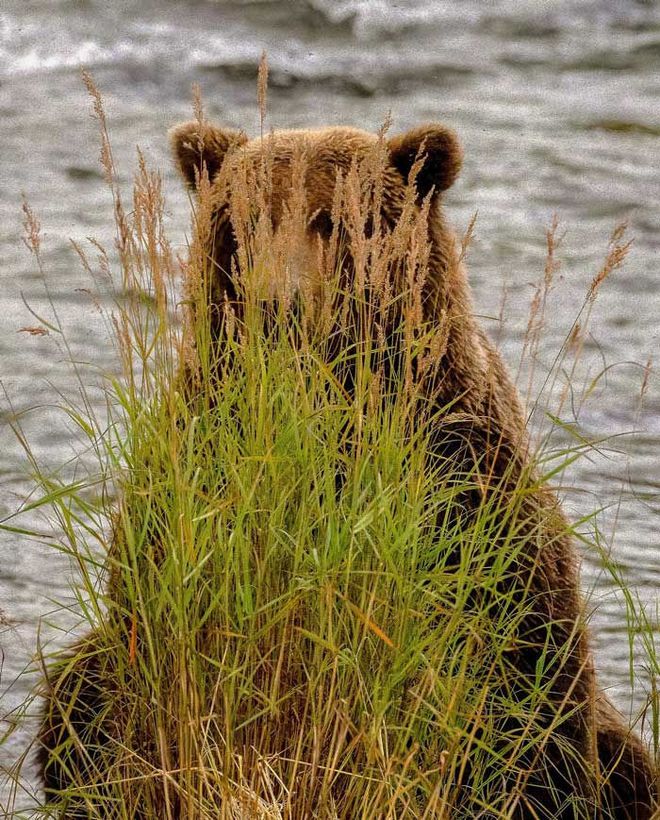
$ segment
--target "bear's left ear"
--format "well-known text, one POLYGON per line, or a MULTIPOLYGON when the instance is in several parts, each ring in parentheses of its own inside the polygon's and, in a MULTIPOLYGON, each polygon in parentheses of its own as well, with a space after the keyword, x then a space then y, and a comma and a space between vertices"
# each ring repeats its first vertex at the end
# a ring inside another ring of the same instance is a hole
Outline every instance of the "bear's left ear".
POLYGON ((177 125, 169 131, 169 136, 172 149, 182 175, 190 187, 196 188, 205 167, 211 182, 219 170, 229 149, 235 146, 243 145, 247 140, 247 136, 242 132, 222 128, 195 120, 177 125))
POLYGON ((429 124, 414 129, 404 134, 391 138, 388 142, 390 161, 407 182, 413 165, 418 158, 423 159, 423 163, 417 174, 416 185, 419 197, 424 198, 433 187, 437 194, 449 188, 457 178, 462 164, 462 150, 459 142, 453 131, 439 124, 429 124))

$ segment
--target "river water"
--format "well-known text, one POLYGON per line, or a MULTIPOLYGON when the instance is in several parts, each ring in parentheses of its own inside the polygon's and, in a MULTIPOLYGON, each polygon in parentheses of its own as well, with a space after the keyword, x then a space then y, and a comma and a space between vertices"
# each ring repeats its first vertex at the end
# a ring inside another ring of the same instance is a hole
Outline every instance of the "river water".
MULTIPOLYGON (((54 407, 64 396, 75 399, 83 384, 95 410, 103 412, 101 375, 117 368, 106 326, 85 290, 96 288, 78 262, 69 240, 94 236, 112 245, 112 208, 99 171, 96 128, 79 70, 90 69, 104 95, 116 163, 123 183, 131 183, 137 144, 164 174, 171 240, 184 253, 190 206, 168 156, 166 130, 190 114, 191 84, 200 83, 210 119, 254 133, 259 129, 255 98, 256 65, 264 48, 270 62, 269 127, 344 124, 377 129, 391 111, 394 132, 434 119, 454 126, 466 146, 463 175, 447 196, 447 212, 460 233, 479 212, 468 264, 478 312, 513 368, 517 367, 534 286, 543 272, 546 228, 559 213, 562 265, 550 297, 536 365, 537 380, 550 368, 604 256, 612 227, 625 219, 634 242, 624 267, 610 276, 599 291, 572 396, 561 416, 570 422, 579 405, 580 433, 604 442, 563 476, 564 507, 577 519, 599 508, 598 523, 616 565, 657 622, 660 503, 660 379, 650 370, 643 402, 639 402, 645 364, 657 354, 660 323, 660 174, 660 6, 652 0, 457 0, 259 0, 231 1, 3 0, 0 13, 0 305, 0 372, 4 393, 0 407, 0 518, 14 511, 31 492, 26 459, 8 423, 19 418, 43 469, 68 468, 80 445, 71 424, 54 407), (21 193, 27 196, 42 225, 45 281, 22 242, 21 193), (55 332, 37 336, 21 329, 39 325, 24 302, 40 315, 60 319, 67 343, 55 332), (579 394, 607 367, 583 406, 579 394)), ((1 679, 2 717, 22 701, 34 676, 20 674, 34 655, 38 637, 66 641, 48 623, 73 624, 76 616, 61 610, 62 601, 75 608, 74 570, 64 555, 16 535, 0 534, 1 679)), ((643 706, 648 676, 638 654, 632 695, 625 607, 596 550, 585 547, 583 572, 601 680, 625 713, 643 706)), ((8 767, 30 734, 26 729, 0 748, 0 766, 8 767)), ((48 531, 49 522, 29 516, 22 522, 48 531)), ((569 439, 555 436, 558 448, 569 439)))

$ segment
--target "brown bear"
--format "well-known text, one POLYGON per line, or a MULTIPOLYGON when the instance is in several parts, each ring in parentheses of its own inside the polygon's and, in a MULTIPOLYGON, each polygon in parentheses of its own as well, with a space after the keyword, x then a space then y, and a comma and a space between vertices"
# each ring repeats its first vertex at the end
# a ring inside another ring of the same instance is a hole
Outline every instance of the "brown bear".
MULTIPOLYGON (((457 179, 463 157, 455 134, 442 125, 426 125, 392 138, 343 127, 278 132, 257 139, 198 120, 177 126, 170 135, 181 174, 192 189, 201 189, 212 228, 198 236, 202 255, 211 261, 211 279, 207 287, 211 333, 220 342, 228 324, 240 321, 245 258, 231 218, 232 174, 268 165, 269 215, 275 236, 283 219, 298 221, 298 242, 284 249, 288 295, 293 310, 296 298, 319 299, 322 251, 340 232, 336 193, 339 180, 346 180, 356 166, 379 154, 383 166, 374 200, 379 213, 363 232, 385 238, 393 236, 402 217, 412 208, 425 224, 428 240, 427 274, 420 284, 419 307, 422 323, 442 330, 433 375, 424 382, 428 400, 437 408, 452 407, 430 438, 429 460, 441 462, 448 454, 484 478, 479 491, 462 498, 466 510, 495 495, 504 500, 516 490, 520 498, 515 534, 503 532, 496 546, 504 551, 514 538, 519 548, 519 571, 508 573, 501 584, 511 584, 509 603, 524 612, 517 646, 509 653, 507 682, 513 697, 523 704, 532 686, 543 685, 550 694, 538 722, 547 729, 545 742, 518 755, 525 775, 497 774, 498 788, 512 795, 505 816, 520 818, 651 818, 655 804, 655 773, 649 756, 596 684, 580 600, 576 550, 553 493, 530 472, 524 417, 516 390, 499 355, 475 319, 469 285, 454 235, 443 216, 443 194, 457 179), (305 201, 290 205, 297 179, 303 179, 305 201)), ((47 709, 41 732, 43 769, 47 792, 55 798, 72 778, 57 753, 71 728, 84 739, 86 726, 106 708, 92 640, 82 662, 88 683, 79 691, 70 667, 51 674, 51 686, 72 703, 64 721, 58 709, 47 709)), ((472 801, 469 763, 464 769, 455 813, 461 817, 494 817, 472 801)), ((524 738, 525 726, 514 713, 502 716, 499 726, 503 738, 524 738)), ((340 280, 350 280, 358 268, 347 227, 340 280)), ((257 187, 244 186, 242 208, 256 219, 264 205, 257 187)), ((71 768, 94 768, 94 752, 82 752, 64 762, 71 768)), ((89 746, 104 743, 104 732, 96 722, 89 746)), ((383 338, 396 339, 396 320, 391 317, 383 338)), ((395 355, 388 360, 395 372, 401 363, 395 355)), ((344 385, 351 390, 351 373, 343 373, 344 385)), ((74 816, 91 816, 82 806, 74 816)))

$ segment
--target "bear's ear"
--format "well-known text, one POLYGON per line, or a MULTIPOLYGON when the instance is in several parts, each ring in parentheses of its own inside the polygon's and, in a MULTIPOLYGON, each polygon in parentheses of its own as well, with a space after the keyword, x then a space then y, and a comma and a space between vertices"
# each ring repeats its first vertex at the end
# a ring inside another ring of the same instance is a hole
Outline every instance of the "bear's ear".
POLYGON ((462 164, 462 150, 459 142, 453 131, 439 124, 429 124, 414 129, 404 134, 391 138, 388 142, 390 161, 407 182, 413 165, 418 158, 424 161, 417 174, 416 185, 419 197, 424 198, 432 188, 439 193, 449 188, 457 178, 462 164))
POLYGON ((247 140, 246 135, 242 132, 222 128, 195 120, 177 125, 169 131, 169 137, 174 155, 184 179, 190 187, 196 188, 205 167, 211 182, 219 170, 229 149, 233 147, 243 145, 247 140))

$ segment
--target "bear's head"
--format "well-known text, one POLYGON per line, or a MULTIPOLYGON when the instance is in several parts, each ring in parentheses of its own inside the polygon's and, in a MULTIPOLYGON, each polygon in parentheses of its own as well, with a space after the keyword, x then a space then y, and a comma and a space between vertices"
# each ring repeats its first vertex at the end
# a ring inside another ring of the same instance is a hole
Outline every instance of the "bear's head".
MULTIPOLYGON (((212 326, 221 324, 225 305, 234 304, 240 313, 241 279, 249 268, 262 271, 262 295, 280 298, 274 271, 283 270, 289 292, 316 297, 322 282, 328 278, 327 257, 346 274, 339 290, 362 269, 362 288, 386 278, 377 271, 380 247, 386 246, 400 266, 407 267, 415 254, 423 258, 417 296, 418 316, 426 326, 436 324, 442 340, 435 345, 444 360, 443 393, 453 401, 457 389, 460 395, 482 395, 488 363, 482 335, 474 320, 470 294, 452 230, 447 227, 441 206, 444 192, 455 182, 461 167, 462 151, 454 132, 440 124, 424 125, 392 138, 349 127, 331 127, 314 130, 285 130, 250 139, 243 133, 196 120, 178 125, 170 133, 172 149, 187 186, 200 194, 210 227, 202 233, 202 255, 211 268, 207 293, 211 303, 212 326), (267 246, 271 257, 258 260, 248 250, 267 246), (261 231, 270 232, 266 241, 250 246, 249 232, 258 237, 261 231)), ((399 285, 415 291, 414 275, 395 276, 387 298, 395 305, 399 285)))

